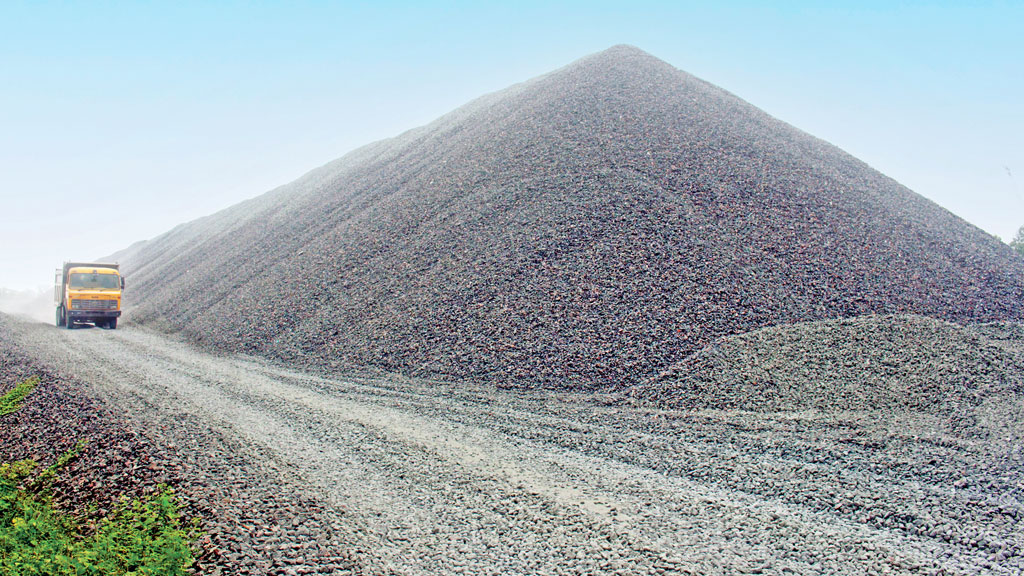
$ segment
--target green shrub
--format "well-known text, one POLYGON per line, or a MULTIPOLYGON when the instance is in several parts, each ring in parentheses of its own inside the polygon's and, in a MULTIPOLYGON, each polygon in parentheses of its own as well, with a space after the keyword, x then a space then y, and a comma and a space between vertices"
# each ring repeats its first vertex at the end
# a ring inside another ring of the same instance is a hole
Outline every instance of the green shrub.
POLYGON ((132 500, 123 498, 116 503, 112 511, 93 527, 85 526, 74 517, 54 509, 50 489, 56 468, 65 464, 77 455, 85 445, 81 444, 58 459, 58 463, 35 476, 36 461, 24 460, 0 465, 0 574, 13 576, 184 576, 193 562, 192 544, 199 534, 196 523, 184 525, 178 510, 179 505, 172 489, 161 484, 154 493, 132 500))
POLYGON ((0 573, 12 576, 74 574, 70 570, 70 553, 74 546, 71 536, 74 526, 67 518, 53 510, 48 493, 37 497, 19 488, 19 482, 27 478, 36 467, 36 463, 30 460, 24 460, 0 466, 0 573))
POLYGON ((33 376, 18 384, 11 390, 5 394, 0 399, 0 417, 17 411, 21 406, 22 399, 39 384, 39 380, 38 376, 33 376))
POLYGON ((156 492, 143 498, 134 500, 122 499, 107 518, 103 519, 90 545, 82 550, 80 557, 98 576, 102 574, 119 574, 145 576, 174 576, 186 574, 193 561, 191 543, 197 535, 195 525, 184 527, 178 510, 178 503, 172 489, 161 485, 156 492))

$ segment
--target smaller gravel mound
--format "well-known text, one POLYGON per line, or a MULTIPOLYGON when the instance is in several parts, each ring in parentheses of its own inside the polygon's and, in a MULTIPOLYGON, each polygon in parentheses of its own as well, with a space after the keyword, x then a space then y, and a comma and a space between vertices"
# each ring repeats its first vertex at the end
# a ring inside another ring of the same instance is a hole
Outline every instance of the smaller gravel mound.
POLYGON ((853 411, 880 410, 909 410, 950 417, 953 430, 977 432, 1010 426, 1021 437, 1021 399, 1024 392, 1024 326, 1013 322, 966 327, 932 318, 909 315, 874 315, 847 319, 801 323, 767 328, 722 338, 631 390, 633 397, 677 408, 714 408, 759 411, 786 411, 810 409, 853 411))

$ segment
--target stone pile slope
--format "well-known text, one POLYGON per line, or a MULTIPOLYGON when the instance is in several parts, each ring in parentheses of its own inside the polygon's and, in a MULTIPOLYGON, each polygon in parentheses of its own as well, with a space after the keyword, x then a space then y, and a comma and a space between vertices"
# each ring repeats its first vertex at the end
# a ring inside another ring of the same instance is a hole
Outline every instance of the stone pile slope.
POLYGON ((921 316, 865 316, 852 319, 801 323, 763 329, 721 339, 629 391, 633 397, 677 408, 698 409, 706 408, 779 411, 822 410, 931 413, 948 432, 970 435, 996 435, 1024 438, 1024 324, 1004 323, 967 327, 921 316))
POLYGON ((868 314, 912 313, 956 321, 1024 320, 1024 263, 998 241, 834 147, 773 118, 727 92, 691 76, 635 48, 619 46, 473 102, 425 126, 356 151, 281 188, 126 250, 120 257, 130 279, 128 320, 184 334, 191 340, 227 350, 255 353, 307 366, 376 370, 504 385, 597 388, 651 377, 721 337, 779 324, 868 314))

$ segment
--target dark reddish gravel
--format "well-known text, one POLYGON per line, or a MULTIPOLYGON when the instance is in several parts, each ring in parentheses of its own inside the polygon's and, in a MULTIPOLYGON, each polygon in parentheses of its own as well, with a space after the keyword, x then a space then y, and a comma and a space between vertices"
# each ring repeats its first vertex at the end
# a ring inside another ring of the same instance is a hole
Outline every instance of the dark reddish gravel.
POLYGON ((260 354, 300 366, 382 371, 502 385, 601 388, 648 379, 719 338, 768 326, 869 314, 917 314, 959 322, 1024 320, 1024 262, 1000 242, 840 150, 771 117, 729 93, 631 47, 619 46, 464 106, 429 125, 365 147, 265 195, 180 227, 119 254, 129 281, 127 321, 181 333, 193 341, 220 349, 260 354))
POLYGON ((11 340, 4 316, 0 313, 0 395, 26 378, 38 374, 42 382, 26 399, 19 411, 0 418, 0 462, 31 458, 46 466, 83 439, 87 444, 81 455, 60 471, 54 487, 55 503, 63 510, 81 512, 96 503, 94 518, 106 513, 119 496, 136 497, 163 483, 172 486, 184 503, 184 516, 200 519, 205 534, 200 541, 194 573, 206 575, 235 574, 367 574, 356 560, 356 551, 326 544, 326 538, 337 531, 323 515, 323 505, 290 486, 280 475, 251 465, 245 450, 205 423, 178 413, 157 420, 141 421, 126 412, 138 398, 115 397, 112 404, 100 399, 91 386, 38 365, 11 340))
POLYGON ((146 439, 128 430, 124 421, 102 403, 87 393, 79 383, 64 379, 37 366, 20 350, 14 347, 0 331, 0 394, 7 392, 18 383, 34 375, 40 377, 41 383, 24 401, 20 410, 3 417, 0 429, 0 461, 7 462, 30 458, 47 467, 82 440, 87 443, 84 452, 61 471, 55 489, 55 500, 64 510, 85 510, 90 502, 98 505, 97 515, 106 513, 119 495, 134 497, 159 483, 180 484, 182 465, 173 456, 146 439))

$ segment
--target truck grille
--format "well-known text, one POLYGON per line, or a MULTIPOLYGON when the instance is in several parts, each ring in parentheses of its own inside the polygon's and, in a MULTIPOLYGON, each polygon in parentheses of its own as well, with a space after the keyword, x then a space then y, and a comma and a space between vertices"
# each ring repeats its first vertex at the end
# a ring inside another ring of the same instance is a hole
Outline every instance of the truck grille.
POLYGON ((117 301, 112 299, 100 300, 92 300, 72 299, 71 304, 72 310, 86 310, 90 311, 103 310, 117 310, 117 301))

